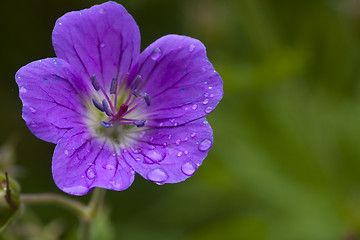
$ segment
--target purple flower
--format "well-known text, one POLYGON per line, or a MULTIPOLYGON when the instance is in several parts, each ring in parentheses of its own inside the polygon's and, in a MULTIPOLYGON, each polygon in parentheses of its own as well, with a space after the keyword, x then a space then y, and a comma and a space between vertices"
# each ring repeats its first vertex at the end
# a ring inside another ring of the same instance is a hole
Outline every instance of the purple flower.
POLYGON ((204 116, 214 109, 223 95, 221 78, 207 59, 204 45, 199 41, 190 37, 175 35, 167 35, 154 42, 140 54, 140 32, 132 16, 119 4, 112 1, 83 10, 68 13, 57 20, 52 36, 53 45, 57 57, 38 60, 23 67, 15 74, 23 106, 23 118, 31 131, 40 139, 57 144, 52 158, 52 170, 54 181, 61 190, 70 194, 79 195, 85 194, 95 187, 117 190, 124 190, 132 184, 135 173, 159 184, 180 182, 191 176, 202 163, 213 143, 212 129, 204 116))

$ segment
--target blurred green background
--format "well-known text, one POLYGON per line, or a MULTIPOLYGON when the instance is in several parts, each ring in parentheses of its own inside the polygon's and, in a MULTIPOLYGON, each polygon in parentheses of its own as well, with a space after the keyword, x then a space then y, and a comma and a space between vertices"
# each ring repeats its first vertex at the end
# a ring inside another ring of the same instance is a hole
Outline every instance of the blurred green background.
MULTIPOLYGON (((177 239, 304 240, 353 240, 360 238, 360 0, 305 0, 301 1, 275 0, 119 0, 133 16, 141 29, 142 49, 161 36, 171 33, 187 35, 201 40, 207 47, 208 57, 223 78, 225 95, 218 108, 207 117, 214 131, 214 145, 207 158, 194 176, 183 183, 159 186, 138 176, 130 188, 121 192, 108 191, 106 197, 106 209, 93 227, 94 239, 177 239)), ((0 50, 1 58, 0 117, 0 165, 20 182, 23 193, 52 192, 63 194, 54 184, 51 174, 51 159, 54 145, 41 141, 32 135, 21 118, 21 106, 14 75, 21 66, 38 59, 54 56, 51 41, 51 33, 56 19, 68 11, 84 9, 103 1, 76 0, 50 1, 46 0, 8 0, 1 3, 0 25, 1 29, 0 50)), ((60 208, 52 206, 32 206, 27 208, 22 219, 1 235, 0 239, 74 239, 78 222, 76 217, 60 208)), ((89 196, 75 198, 87 202, 89 196)))

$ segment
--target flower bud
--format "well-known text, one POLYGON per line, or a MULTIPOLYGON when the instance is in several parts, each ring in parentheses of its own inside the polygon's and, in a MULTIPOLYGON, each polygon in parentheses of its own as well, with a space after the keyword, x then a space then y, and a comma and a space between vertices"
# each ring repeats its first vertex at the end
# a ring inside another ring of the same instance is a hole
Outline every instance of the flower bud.
POLYGON ((18 184, 13 180, 8 178, 8 177, 7 173, 3 174, 4 173, 0 173, 0 232, 1 232, 19 215, 20 211, 20 188, 18 184))

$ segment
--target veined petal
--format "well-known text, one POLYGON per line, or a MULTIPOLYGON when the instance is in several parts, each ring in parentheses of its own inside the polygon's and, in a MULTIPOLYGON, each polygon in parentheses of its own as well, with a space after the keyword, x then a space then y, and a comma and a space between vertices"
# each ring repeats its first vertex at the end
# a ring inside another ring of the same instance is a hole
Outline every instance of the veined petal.
MULTIPOLYGON (((204 45, 199 41, 190 37, 175 35, 168 35, 159 39, 149 46, 141 55, 137 66, 130 72, 129 81, 132 81, 137 75, 141 75, 141 81, 138 85, 142 92, 146 92, 152 104, 148 107, 144 107, 148 113, 148 118, 158 120, 156 122, 162 126, 170 126, 182 124, 187 122, 204 116, 212 111, 216 106, 223 96, 222 81, 220 77, 206 57, 206 51, 204 45)), ((153 121, 147 125, 154 127, 155 122, 153 121)))
POLYGON ((89 86, 91 86, 90 78, 94 73, 97 77, 99 82, 106 90, 110 89, 112 79, 117 77, 121 80, 125 78, 133 63, 138 57, 140 50, 140 33, 136 23, 130 14, 120 5, 114 2, 107 2, 100 5, 96 5, 88 9, 68 13, 58 19, 55 26, 52 37, 54 49, 57 56, 69 62, 74 68, 79 69, 82 73, 83 79, 87 81, 89 86))
POLYGON ((92 135, 88 133, 86 128, 78 128, 70 131, 59 141, 55 149, 52 162, 52 167, 53 177, 56 184, 60 189, 67 193, 75 195, 83 195, 89 192, 92 188, 97 187, 120 191, 129 187, 133 182, 135 173, 129 165, 124 161, 123 157, 116 152, 109 143, 101 141, 92 137, 92 135))
POLYGON ((131 149, 124 152, 124 158, 135 171, 147 179, 161 184, 166 183, 174 183, 182 181, 191 176, 202 163, 212 145, 213 141, 212 129, 204 117, 199 119, 177 127, 171 127, 155 128, 145 131, 144 135, 140 136, 138 140, 131 149))
POLYGON ((19 94, 23 104, 23 118, 34 135, 41 139, 49 142, 56 143, 66 132, 75 127, 83 125, 84 118, 86 118, 86 106, 78 91, 82 89, 76 85, 79 77, 73 73, 72 67, 66 62, 60 59, 55 58, 51 59, 50 58, 33 62, 21 68, 16 74, 16 81, 19 87, 19 94))

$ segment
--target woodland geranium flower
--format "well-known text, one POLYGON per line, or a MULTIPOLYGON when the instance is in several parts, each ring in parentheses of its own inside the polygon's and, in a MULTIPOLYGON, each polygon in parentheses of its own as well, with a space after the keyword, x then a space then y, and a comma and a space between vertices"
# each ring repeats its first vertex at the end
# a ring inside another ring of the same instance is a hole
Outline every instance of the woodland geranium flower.
POLYGON ((223 96, 222 80, 206 57, 205 47, 200 41, 186 36, 168 35, 157 40, 140 54, 140 33, 137 25, 131 15, 120 5, 114 2, 109 2, 83 10, 68 13, 57 20, 52 36, 53 45, 57 57, 38 60, 23 67, 15 74, 23 106, 23 118, 34 135, 43 140, 57 144, 51 161, 54 181, 61 190, 70 194, 81 195, 96 187, 118 190, 124 190, 132 184, 135 173, 159 184, 180 182, 191 176, 202 163, 213 143, 212 129, 204 116, 212 111, 223 96))

